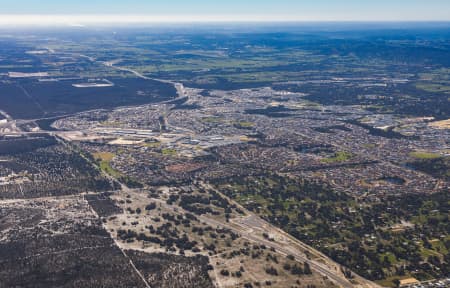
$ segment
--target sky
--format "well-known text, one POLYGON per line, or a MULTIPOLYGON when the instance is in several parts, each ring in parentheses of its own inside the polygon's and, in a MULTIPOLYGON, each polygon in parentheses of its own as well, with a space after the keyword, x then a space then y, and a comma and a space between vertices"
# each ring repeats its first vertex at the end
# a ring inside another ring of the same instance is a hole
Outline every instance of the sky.
POLYGON ((57 0, 0 0, 0 24, 36 23, 73 23, 116 22, 120 23, 147 22, 188 22, 259 21, 450 21, 450 0, 444 0, 58 0, 57 0))

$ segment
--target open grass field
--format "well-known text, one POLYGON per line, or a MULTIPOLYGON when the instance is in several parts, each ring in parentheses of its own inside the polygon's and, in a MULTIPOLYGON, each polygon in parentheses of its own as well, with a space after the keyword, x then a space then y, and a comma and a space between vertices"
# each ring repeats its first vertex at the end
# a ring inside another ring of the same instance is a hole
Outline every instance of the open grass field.
POLYGON ((112 160, 115 156, 115 154, 108 152, 100 152, 98 153, 94 153, 93 155, 96 160, 99 164, 100 169, 106 173, 112 176, 117 178, 122 176, 122 174, 118 171, 113 168, 112 169, 111 162, 112 160))
POLYGON ((442 157, 441 155, 436 153, 422 152, 417 151, 415 152, 411 152, 409 155, 414 158, 417 159, 423 159, 428 160, 433 159, 437 159, 442 157))
POLYGON ((322 159, 321 161, 324 163, 336 163, 345 162, 351 159, 353 156, 351 153, 347 152, 340 151, 335 154, 335 156, 327 158, 322 159))

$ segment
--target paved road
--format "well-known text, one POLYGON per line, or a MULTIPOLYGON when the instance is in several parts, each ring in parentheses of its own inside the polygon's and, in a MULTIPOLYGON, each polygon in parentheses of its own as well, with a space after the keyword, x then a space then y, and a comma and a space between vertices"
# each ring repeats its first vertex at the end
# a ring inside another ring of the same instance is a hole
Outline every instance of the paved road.
POLYGON ((346 279, 336 274, 340 272, 331 271, 329 267, 323 264, 317 262, 313 260, 307 259, 306 256, 297 249, 290 247, 289 246, 285 247, 275 242, 270 241, 260 236, 250 233, 246 232, 231 225, 226 224, 212 219, 204 216, 200 216, 199 219, 209 225, 214 227, 216 226, 229 229, 236 233, 240 234, 244 238, 257 243, 263 244, 268 247, 273 248, 278 252, 286 256, 289 255, 293 255, 297 261, 303 262, 307 262, 312 269, 327 277, 332 281, 342 287, 347 288, 351 288, 356 287, 346 279))
MULTIPOLYGON (((215 220, 203 215, 196 217, 201 221, 213 227, 217 227, 226 228, 238 234, 242 237, 253 242, 266 245, 266 247, 273 248, 279 253, 285 256, 292 255, 300 262, 307 262, 312 269, 327 277, 332 281, 341 287, 348 288, 356 287, 344 277, 340 275, 340 271, 333 271, 326 265, 307 258, 300 250, 290 246, 283 246, 280 244, 268 240, 251 232, 246 232, 245 229, 240 229, 231 223, 226 223, 215 220)), ((183 211, 182 207, 167 204, 166 202, 159 199, 151 199, 162 205, 166 208, 173 211, 183 211)), ((253 216, 263 221, 257 216, 253 216)), ((376 286, 367 286, 371 288, 376 286)))
POLYGON ((174 86, 177 91, 178 97, 183 97, 185 96, 185 92, 184 85, 181 83, 170 81, 171 80, 160 79, 148 77, 137 71, 132 69, 118 66, 114 66, 114 62, 108 62, 104 63, 105 66, 114 68, 121 71, 129 72, 135 75, 140 78, 147 80, 151 80, 174 85, 174 86))
MULTIPOLYGON (((292 255, 299 261, 304 262, 308 262, 313 269, 335 280, 335 282, 343 287, 356 287, 348 281, 339 270, 341 266, 319 251, 304 243, 295 238, 283 230, 276 227, 266 221, 257 215, 249 211, 244 207, 232 199, 226 196, 209 184, 205 183, 200 183, 204 188, 211 189, 215 191, 225 198, 231 203, 236 205, 246 213, 246 217, 231 219, 232 223, 239 225, 241 229, 234 227, 232 230, 240 234, 247 239, 266 244, 266 246, 274 248, 283 254, 292 255), (275 232, 286 239, 287 243, 283 245, 275 242, 270 241, 260 236, 255 235, 254 230, 259 230, 266 233, 275 232), (320 259, 329 265, 309 259, 300 251, 308 251, 311 255, 320 259)), ((382 287, 358 275, 353 272, 355 279, 365 287, 378 288, 382 287)), ((222 226, 227 224, 222 223, 222 226)), ((231 229, 232 227, 226 227, 231 229)))

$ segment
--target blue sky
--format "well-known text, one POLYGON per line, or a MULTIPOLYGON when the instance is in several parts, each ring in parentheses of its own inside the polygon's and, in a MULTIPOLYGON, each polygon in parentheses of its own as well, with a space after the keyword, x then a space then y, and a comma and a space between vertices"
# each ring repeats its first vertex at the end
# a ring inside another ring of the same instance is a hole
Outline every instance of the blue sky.
POLYGON ((384 20, 408 21, 415 20, 450 20, 450 0, 225 0, 221 1, 205 0, 100 0, 0 0, 0 14, 33 14, 84 15, 89 14, 116 15, 120 14, 137 15, 181 16, 187 18, 211 17, 211 15, 222 15, 223 18, 242 19, 275 20, 300 20, 310 21, 315 20, 319 21, 330 20, 365 20, 369 21, 384 20))

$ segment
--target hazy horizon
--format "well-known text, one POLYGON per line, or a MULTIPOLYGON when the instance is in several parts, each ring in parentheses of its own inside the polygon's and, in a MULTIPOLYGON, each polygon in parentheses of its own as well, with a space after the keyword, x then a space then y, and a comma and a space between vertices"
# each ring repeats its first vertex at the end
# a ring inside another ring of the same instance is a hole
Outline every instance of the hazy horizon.
POLYGON ((450 20, 377 20, 369 19, 365 20, 359 19, 348 20, 342 19, 302 19, 288 18, 282 19, 266 17, 254 17, 250 18, 219 16, 201 17, 179 17, 165 16, 143 15, 51 15, 4 15, 0 14, 0 26, 5 27, 49 27, 53 26, 62 27, 110 26, 123 26, 127 25, 132 26, 142 26, 149 25, 156 26, 160 25, 195 24, 276 24, 284 25, 307 24, 316 24, 320 25, 337 23, 338 24, 364 24, 381 25, 385 24, 412 25, 436 25, 449 24, 450 20))
POLYGON ((126 2, 101 0, 59 1, 52 0, 42 1, 31 0, 13 1, 8 0, 3 3, 0 15, 0 25, 85 25, 101 23, 133 24, 140 23, 196 23, 219 22, 425 22, 434 21, 443 22, 450 21, 450 2, 441 0, 400 0, 394 1, 382 0, 374 2, 351 0, 343 1, 323 0, 312 1, 272 0, 262 0, 257 2, 242 0, 230 0, 226 2, 195 0, 191 1, 171 0, 164 2, 131 0, 126 2))

